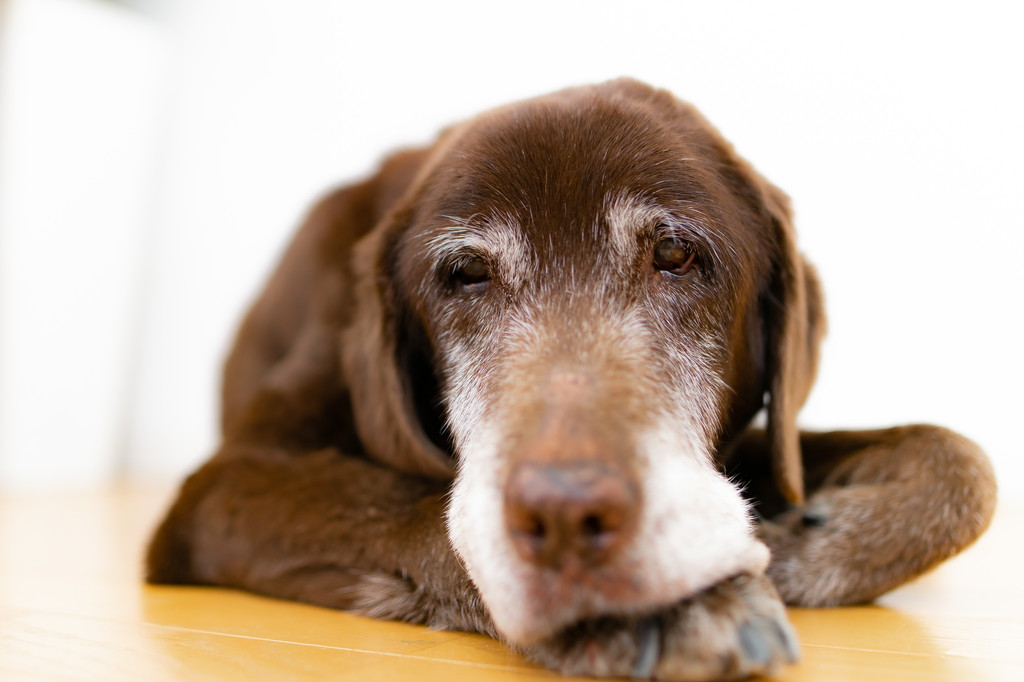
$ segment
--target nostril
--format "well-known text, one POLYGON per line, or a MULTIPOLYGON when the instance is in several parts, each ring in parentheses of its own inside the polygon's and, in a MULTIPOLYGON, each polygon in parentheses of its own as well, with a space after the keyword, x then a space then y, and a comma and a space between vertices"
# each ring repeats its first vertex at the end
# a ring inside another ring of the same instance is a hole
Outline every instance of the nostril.
POLYGON ((541 541, 543 540, 547 532, 546 524, 544 522, 540 517, 534 516, 528 520, 524 531, 527 535, 536 540, 541 541))
POLYGON ((551 529, 542 512, 532 508, 528 505, 514 504, 506 504, 506 524, 516 537, 525 539, 531 542, 544 540, 548 535, 551 529))
POLYGON ((581 520, 581 529, 584 537, 594 540, 599 540, 601 535, 606 532, 605 524, 600 516, 596 514, 588 514, 581 520))
POLYGON ((602 508, 585 515, 580 519, 578 527, 578 543, 581 550, 585 552, 604 552, 621 540, 624 533, 625 520, 623 509, 617 508, 602 508))

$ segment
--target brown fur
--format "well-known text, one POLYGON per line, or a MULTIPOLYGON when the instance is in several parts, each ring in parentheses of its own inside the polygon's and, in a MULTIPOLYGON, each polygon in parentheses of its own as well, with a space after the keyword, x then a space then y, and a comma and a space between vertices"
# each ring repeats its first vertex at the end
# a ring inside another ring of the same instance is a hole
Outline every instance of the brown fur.
MULTIPOLYGON (((370 179, 332 193, 314 209, 241 327, 223 375, 222 444, 213 458, 189 478, 149 547, 147 578, 152 582, 226 585, 371 615, 497 635, 490 611, 447 540, 444 502, 461 453, 452 438, 445 400, 454 381, 441 353, 453 339, 480 339, 495 331, 493 314, 518 299, 513 285, 496 280, 489 295, 473 298, 474 315, 463 314, 426 258, 432 219, 484 212, 518 216, 528 242, 543 245, 541 271, 532 295, 551 310, 545 333, 573 335, 601 305, 657 305, 667 349, 690 333, 724 339, 710 364, 725 388, 707 400, 717 410, 708 434, 718 465, 740 485, 762 518, 758 533, 774 554, 767 573, 786 603, 813 606, 869 601, 966 547, 985 529, 993 513, 995 486, 989 462, 973 444, 947 431, 929 426, 822 434, 799 433, 795 418, 812 385, 825 321, 817 277, 797 251, 787 198, 746 164, 696 111, 667 94, 630 80, 571 90, 491 112, 445 132, 432 148, 395 154, 370 179), (658 200, 690 204, 715 228, 706 238, 702 269, 682 295, 651 276, 649 260, 613 288, 601 242, 580 247, 580 216, 600 216, 608 187, 648 192, 658 200), (747 429, 762 407, 767 413, 767 432, 747 429), (586 298, 559 297, 582 285, 586 298)), ((639 495, 631 434, 651 419, 652 381, 638 375, 651 371, 584 339, 565 343, 563 357, 525 359, 502 387, 520 400, 508 419, 519 435, 504 445, 507 506, 523 557, 560 566, 572 559, 584 573, 607 566, 632 534, 639 495), (582 517, 613 538, 599 553, 567 548, 582 517), (529 536, 536 514, 566 525, 568 539, 538 550, 529 536), (549 374, 573 357, 574 347, 595 355, 593 373, 549 374), (549 485, 552 466, 559 477, 572 468, 567 493, 549 485)), ((777 595, 762 576, 738 576, 653 612, 597 614, 520 649, 553 668, 576 674, 649 675, 667 679, 707 679, 769 672, 796 654, 777 595), (657 631, 657 661, 643 668, 647 631, 657 631)), ((497 347, 481 354, 484 372, 505 376, 485 360, 506 356, 497 347)))

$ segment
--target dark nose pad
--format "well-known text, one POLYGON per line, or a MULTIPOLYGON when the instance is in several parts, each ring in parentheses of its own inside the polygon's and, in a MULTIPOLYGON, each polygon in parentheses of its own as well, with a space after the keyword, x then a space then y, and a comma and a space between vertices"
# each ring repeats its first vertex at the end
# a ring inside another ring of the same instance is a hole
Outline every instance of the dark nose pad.
POLYGON ((508 479, 505 495, 506 526, 515 548, 524 559, 543 566, 559 568, 572 559, 586 566, 594 566, 607 561, 622 547, 632 532, 638 512, 638 496, 634 486, 621 474, 601 464, 591 462, 550 464, 525 462, 517 465, 508 479))

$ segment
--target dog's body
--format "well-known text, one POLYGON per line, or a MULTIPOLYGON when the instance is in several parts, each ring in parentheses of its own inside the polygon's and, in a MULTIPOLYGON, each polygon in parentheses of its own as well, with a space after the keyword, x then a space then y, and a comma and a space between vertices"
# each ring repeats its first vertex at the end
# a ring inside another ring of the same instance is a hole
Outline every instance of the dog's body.
POLYGON ((152 581, 227 585, 373 615, 497 635, 552 667, 571 673, 696 679, 764 673, 797 655, 780 599, 805 606, 866 601, 919 574, 972 542, 986 528, 994 507, 994 480, 986 457, 967 441, 936 427, 800 435, 794 419, 812 384, 824 322, 816 278, 796 250, 786 198, 751 169, 692 108, 634 81, 618 82, 572 90, 493 111, 445 132, 433 148, 394 155, 372 179, 329 195, 314 211, 245 321, 225 369, 221 449, 186 485, 149 549, 149 576, 152 581), (749 421, 765 408, 767 431, 748 430, 749 421), (750 505, 767 521, 753 525, 750 505))

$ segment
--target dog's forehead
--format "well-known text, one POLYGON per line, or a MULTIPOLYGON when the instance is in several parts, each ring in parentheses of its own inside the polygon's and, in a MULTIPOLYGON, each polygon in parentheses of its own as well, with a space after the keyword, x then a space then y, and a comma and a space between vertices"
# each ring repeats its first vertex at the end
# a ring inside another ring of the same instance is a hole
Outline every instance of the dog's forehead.
POLYGON ((467 218, 474 215, 501 219, 493 222, 514 222, 527 233, 538 232, 547 237, 560 234, 572 235, 591 228, 595 219, 604 215, 616 199, 630 197, 630 205, 658 206, 682 210, 706 201, 714 183, 715 160, 708 158, 707 146, 691 143, 702 131, 692 129, 690 141, 665 121, 622 102, 595 99, 583 102, 537 101, 504 110, 471 122, 438 167, 440 215, 467 218))
POLYGON ((728 145, 695 110, 673 99, 639 100, 591 91, 538 99, 490 112, 450 130, 436 148, 414 191, 413 218, 402 238, 401 261, 410 281, 420 282, 440 271, 451 272, 467 259, 482 255, 511 283, 523 283, 535 276, 557 288, 565 277, 577 282, 592 274, 610 282, 619 276, 633 277, 641 271, 629 266, 649 250, 657 237, 680 236, 699 245, 725 280, 763 270, 768 232, 756 191, 728 145))

